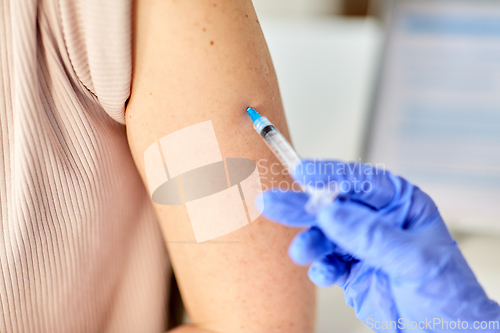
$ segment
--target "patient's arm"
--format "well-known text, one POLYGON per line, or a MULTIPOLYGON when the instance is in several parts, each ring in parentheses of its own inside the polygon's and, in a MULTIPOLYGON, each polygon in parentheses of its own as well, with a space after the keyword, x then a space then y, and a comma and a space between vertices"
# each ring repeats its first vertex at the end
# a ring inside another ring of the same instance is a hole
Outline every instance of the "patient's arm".
MULTIPOLYGON (((269 150, 254 131, 245 110, 250 105, 267 117, 288 135, 275 73, 261 29, 250 0, 138 0, 136 4, 133 84, 131 97, 126 114, 127 131, 131 149, 138 168, 145 182, 144 152, 152 143, 173 132, 201 122, 211 120, 219 145, 222 157, 240 157, 254 160, 265 159, 276 162, 269 150)), ((261 217, 240 229, 207 243, 196 243, 185 206, 166 206, 153 203, 163 231, 172 263, 192 325, 181 328, 175 332, 312 332, 314 317, 314 289, 304 269, 294 265, 287 256, 287 247, 296 231, 270 222, 261 217)), ((289 181, 288 176, 276 175, 274 181, 289 181)), ((270 187, 270 174, 263 181, 264 186, 270 187)))

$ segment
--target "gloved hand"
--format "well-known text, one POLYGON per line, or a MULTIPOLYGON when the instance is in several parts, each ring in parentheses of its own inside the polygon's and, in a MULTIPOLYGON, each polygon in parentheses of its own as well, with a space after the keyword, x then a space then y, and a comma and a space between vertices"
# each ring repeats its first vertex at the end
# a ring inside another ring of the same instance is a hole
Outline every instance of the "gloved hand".
POLYGON ((272 190, 263 194, 263 215, 287 226, 309 228, 296 236, 289 249, 289 254, 293 261, 301 265, 311 264, 308 274, 311 280, 318 285, 325 287, 335 284, 344 289, 346 303, 354 308, 356 316, 376 332, 452 332, 467 327, 470 332, 500 332, 500 306, 487 297, 448 231, 433 201, 417 187, 387 171, 360 164, 325 161, 306 161, 296 168, 294 178, 300 183, 319 188, 336 186, 340 196, 330 205, 314 215, 309 214, 303 209, 309 197, 303 193, 291 191, 272 190))

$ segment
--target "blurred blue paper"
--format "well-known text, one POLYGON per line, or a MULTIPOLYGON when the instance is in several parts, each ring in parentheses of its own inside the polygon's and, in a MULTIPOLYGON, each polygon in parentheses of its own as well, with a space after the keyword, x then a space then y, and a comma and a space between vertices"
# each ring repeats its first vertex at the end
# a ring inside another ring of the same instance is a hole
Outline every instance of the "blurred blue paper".
POLYGON ((396 4, 389 28, 388 39, 378 84, 377 100, 368 148, 368 161, 384 163, 387 168, 403 175, 429 193, 436 201, 446 221, 453 227, 460 229, 487 232, 495 231, 500 232, 500 1, 435 1, 420 0, 416 1, 400 1, 396 4))

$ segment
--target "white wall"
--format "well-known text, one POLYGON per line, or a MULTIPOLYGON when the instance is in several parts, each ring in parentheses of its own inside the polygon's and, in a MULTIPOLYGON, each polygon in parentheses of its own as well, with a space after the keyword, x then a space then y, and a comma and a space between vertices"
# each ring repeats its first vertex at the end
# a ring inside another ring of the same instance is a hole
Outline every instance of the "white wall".
POLYGON ((259 16, 277 16, 298 17, 318 15, 329 15, 338 13, 340 6, 340 0, 254 0, 253 3, 259 16))
POLYGON ((363 19, 330 18, 295 19, 291 18, 260 18, 277 73, 287 118, 293 142, 299 154, 305 157, 333 158, 347 160, 358 160, 360 153, 367 110, 371 96, 371 90, 379 48, 381 43, 381 29, 375 21, 363 19))

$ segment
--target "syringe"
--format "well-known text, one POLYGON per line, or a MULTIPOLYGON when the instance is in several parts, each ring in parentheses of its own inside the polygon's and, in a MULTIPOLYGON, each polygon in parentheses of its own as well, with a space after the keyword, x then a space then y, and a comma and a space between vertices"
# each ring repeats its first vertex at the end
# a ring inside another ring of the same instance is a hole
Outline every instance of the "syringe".
MULTIPOLYGON (((301 163, 301 159, 291 145, 286 139, 267 118, 262 116, 252 108, 248 107, 247 112, 253 122, 256 131, 264 140, 267 145, 278 159, 288 171, 288 172, 292 174, 297 166, 301 163)), ((336 191, 332 191, 328 186, 320 189, 305 185, 301 185, 303 191, 307 193, 310 197, 305 207, 305 209, 308 213, 313 214, 317 213, 320 209, 332 203, 337 195, 336 191)))

